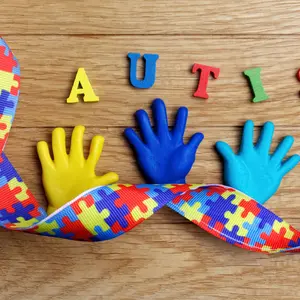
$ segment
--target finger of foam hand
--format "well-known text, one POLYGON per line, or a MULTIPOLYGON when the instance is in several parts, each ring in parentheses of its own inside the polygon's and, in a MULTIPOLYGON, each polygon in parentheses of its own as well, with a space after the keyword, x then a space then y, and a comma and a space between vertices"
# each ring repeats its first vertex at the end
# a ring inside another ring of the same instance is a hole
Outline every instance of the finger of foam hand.
POLYGON ((185 107, 180 107, 178 111, 177 112, 175 124, 172 132, 175 139, 178 140, 182 141, 184 136, 185 131, 188 117, 188 109, 185 107))
POLYGON ((81 125, 75 127, 72 134, 70 152, 70 159, 74 161, 81 162, 85 161, 84 160, 83 145, 83 138, 85 130, 85 127, 81 125))
POLYGON ((131 128, 126 128, 124 132, 125 135, 127 139, 132 146, 134 148, 137 153, 141 154, 145 152, 146 151, 146 147, 135 131, 131 128))
POLYGON ((44 171, 49 168, 53 168, 54 169, 55 167, 50 155, 48 144, 44 141, 40 141, 37 145, 37 150, 40 162, 41 162, 42 167, 43 171, 44 171))
POLYGON ((97 163, 100 158, 103 148, 105 139, 104 138, 103 136, 94 136, 91 143, 89 156, 87 160, 88 164, 90 164, 94 169, 97 163))
POLYGON ((202 133, 195 133, 191 138, 188 143, 188 145, 193 152, 196 152, 198 148, 204 137, 202 133))
POLYGON ((261 152, 265 152, 263 153, 269 154, 270 149, 272 142, 274 131, 274 124, 271 122, 266 122, 262 128, 260 136, 256 145, 256 148, 261 152))
POLYGON ((52 146, 54 158, 54 162, 57 164, 62 165, 66 165, 68 162, 68 156, 66 152, 66 137, 65 130, 62 128, 55 128, 52 133, 52 146))
POLYGON ((155 122, 155 130, 159 139, 163 140, 168 138, 169 137, 168 120, 166 107, 164 102, 160 99, 156 99, 152 104, 153 117, 155 122))
POLYGON ((253 147, 253 142, 254 128, 254 124, 252 120, 248 120, 245 124, 243 129, 243 133, 240 148, 240 153, 247 151, 253 147))
POLYGON ((98 176, 96 177, 94 182, 95 186, 108 185, 116 183, 119 179, 119 177, 117 173, 113 172, 108 172, 102 176, 98 176))
POLYGON ((300 156, 298 155, 294 155, 288 159, 282 164, 281 169, 282 176, 284 176, 298 165, 300 161, 300 156))
POLYGON ((135 114, 136 119, 138 124, 141 131, 141 134, 145 143, 149 145, 153 144, 154 141, 155 143, 156 137, 153 131, 149 117, 149 116, 146 111, 142 110, 138 110, 135 114))
POLYGON ((275 164, 280 165, 281 162, 287 154, 291 148, 294 142, 294 138, 291 136, 286 136, 279 144, 273 154, 271 158, 271 159, 275 164))
POLYGON ((230 162, 231 161, 235 158, 235 154, 230 146, 226 143, 222 141, 218 141, 216 144, 216 147, 217 151, 226 162, 230 162))

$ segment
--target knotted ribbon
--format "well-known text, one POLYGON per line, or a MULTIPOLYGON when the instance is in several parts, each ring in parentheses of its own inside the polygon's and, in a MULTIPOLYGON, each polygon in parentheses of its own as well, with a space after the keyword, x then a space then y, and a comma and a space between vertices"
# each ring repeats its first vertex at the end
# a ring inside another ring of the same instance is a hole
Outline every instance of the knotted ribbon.
POLYGON ((200 185, 182 184, 154 185, 142 184, 138 185, 124 184, 117 184, 98 187, 85 192, 74 199, 49 216, 36 200, 3 152, 14 118, 19 96, 20 76, 20 69, 19 64, 4 40, 0 38, 0 169, 0 226, 9 229, 47 236, 84 241, 102 241, 115 238, 130 230, 154 214, 165 205, 208 232, 222 240, 242 248, 253 251, 271 253, 300 251, 300 232, 269 210, 238 190, 220 185, 200 185))

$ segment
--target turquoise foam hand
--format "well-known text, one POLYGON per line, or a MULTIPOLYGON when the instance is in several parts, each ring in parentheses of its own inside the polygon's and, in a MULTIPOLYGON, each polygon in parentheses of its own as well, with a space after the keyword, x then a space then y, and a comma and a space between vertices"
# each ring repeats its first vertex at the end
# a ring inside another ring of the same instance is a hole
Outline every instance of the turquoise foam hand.
POLYGON ((250 196, 261 204, 265 203, 277 191, 284 176, 294 168, 300 162, 300 155, 294 155, 284 161, 285 157, 293 145, 294 140, 292 136, 286 136, 271 155, 270 150, 274 131, 274 124, 270 122, 265 123, 262 129, 260 136, 256 145, 253 144, 254 124, 252 121, 247 121, 244 127, 242 139, 239 152, 235 154, 229 145, 224 142, 220 141, 216 143, 216 147, 224 162, 224 183, 227 185, 237 189, 250 196))

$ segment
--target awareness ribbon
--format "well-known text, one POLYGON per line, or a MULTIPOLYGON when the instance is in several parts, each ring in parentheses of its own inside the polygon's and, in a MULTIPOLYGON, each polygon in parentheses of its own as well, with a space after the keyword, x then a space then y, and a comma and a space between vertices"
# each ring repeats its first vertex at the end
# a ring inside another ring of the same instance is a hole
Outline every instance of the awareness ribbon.
POLYGON ((0 205, 0 226, 10 230, 15 230, 47 236, 84 241, 102 241, 112 239, 130 230, 151 216, 166 205, 201 228, 215 236, 229 243, 251 251, 271 253, 284 252, 300 252, 300 232, 276 215, 250 197, 235 189, 221 185, 207 185, 173 184, 158 185, 142 184, 138 185, 124 184, 117 184, 99 187, 86 191, 50 215, 41 207, 36 200, 3 152, 12 124, 18 102, 20 81, 20 67, 18 62, 4 40, 0 38, 0 205))

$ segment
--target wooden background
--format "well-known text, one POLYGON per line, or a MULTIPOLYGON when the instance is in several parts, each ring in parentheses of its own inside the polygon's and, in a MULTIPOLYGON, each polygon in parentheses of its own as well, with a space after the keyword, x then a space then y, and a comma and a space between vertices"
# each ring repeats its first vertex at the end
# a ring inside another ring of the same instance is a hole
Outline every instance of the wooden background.
MULTIPOLYGON (((41 173, 35 149, 37 141, 44 139, 50 142, 51 132, 55 126, 64 126, 69 134, 74 125, 82 124, 87 127, 86 150, 92 135, 101 134, 107 139, 98 169, 99 174, 112 170, 119 173, 121 183, 139 183, 143 180, 138 172, 131 152, 122 135, 124 128, 129 125, 135 126, 133 114, 139 108, 148 108, 154 97, 164 98, 171 116, 181 104, 190 108, 187 137, 200 130, 206 135, 200 148, 195 165, 188 178, 189 183, 221 183, 221 164, 214 150, 214 143, 221 138, 237 146, 242 124, 247 119, 253 119, 258 127, 268 120, 274 121, 277 128, 274 144, 287 134, 295 135, 296 141, 292 153, 300 153, 300 124, 298 118, 300 111, 300 85, 295 75, 300 65, 299 19, 300 5, 298 0, 279 1, 275 0, 201 0, 150 0, 146 1, 96 0, 77 1, 73 0, 1 0, 0 23, 1 33, 19 59, 22 72, 22 91, 16 118, 6 149, 6 153, 43 206, 46 202, 41 184, 41 173), (127 52, 144 52, 160 54, 155 86, 148 90, 138 90, 129 86, 127 52), (93 86, 101 101, 93 104, 83 103, 68 105, 66 101, 78 67, 85 67, 93 86), (194 62, 221 67, 220 79, 209 82, 210 99, 206 101, 191 97, 198 83, 198 77, 190 72, 194 62), (262 75, 265 88, 271 99, 265 102, 253 104, 248 84, 242 73, 246 68, 263 67, 262 75)), ((179 299, 194 300, 235 299, 239 300, 272 299, 300 299, 300 255, 268 255, 252 253, 233 247, 213 237, 168 209, 164 208, 132 232, 112 241, 94 244, 80 243, 0 230, 0 299, 45 299, 126 300, 179 299)), ((300 187, 299 182, 300 166, 284 179, 282 187, 266 206, 300 229, 300 187)))

